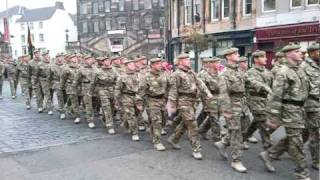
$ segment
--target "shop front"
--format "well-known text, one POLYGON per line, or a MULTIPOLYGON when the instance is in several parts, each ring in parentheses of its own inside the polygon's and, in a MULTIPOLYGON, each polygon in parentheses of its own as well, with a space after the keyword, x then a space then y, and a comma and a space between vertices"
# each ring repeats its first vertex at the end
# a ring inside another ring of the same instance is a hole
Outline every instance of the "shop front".
POLYGON ((275 56, 275 53, 281 49, 281 48, 289 43, 296 43, 302 45, 302 50, 306 50, 309 45, 315 42, 320 40, 320 24, 318 21, 316 22, 301 23, 297 24, 267 27, 261 28, 257 28, 255 32, 255 42, 254 49, 258 49, 266 51, 268 60, 268 67, 271 67, 271 63, 275 56))

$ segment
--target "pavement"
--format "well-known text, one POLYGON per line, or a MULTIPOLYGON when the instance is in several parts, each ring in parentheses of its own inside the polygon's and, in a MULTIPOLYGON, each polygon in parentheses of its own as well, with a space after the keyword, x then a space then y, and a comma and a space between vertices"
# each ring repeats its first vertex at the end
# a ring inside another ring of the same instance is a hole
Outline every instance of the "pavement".
MULTIPOLYGON (((261 143, 250 145, 250 149, 243 154, 243 163, 248 167, 248 172, 243 174, 233 171, 230 167, 230 161, 224 161, 219 155, 211 141, 201 141, 204 159, 200 161, 192 158, 190 144, 185 136, 181 141, 182 150, 173 150, 164 140, 164 144, 168 147, 167 151, 159 152, 154 150, 148 133, 141 133, 141 142, 132 142, 130 137, 123 128, 117 126, 118 135, 108 135, 100 122, 95 130, 90 130, 84 122, 78 125, 73 124, 72 120, 60 120, 57 112, 52 116, 37 113, 35 106, 29 111, 25 109, 23 96, 19 94, 17 99, 11 100, 9 93, 8 85, 5 81, 4 88, 4 99, 0 101, 0 180, 137 180, 196 180, 289 180, 294 179, 293 171, 294 164, 287 155, 283 156, 281 161, 276 161, 274 164, 277 169, 276 173, 267 173, 258 155, 261 150, 261 143)), ((312 180, 319 180, 319 172, 310 168, 312 180)), ((283 129, 281 129, 272 136, 276 140, 283 136, 283 129)), ((309 159, 309 151, 306 150, 309 159)), ((164 135, 163 140, 168 138, 164 135)))

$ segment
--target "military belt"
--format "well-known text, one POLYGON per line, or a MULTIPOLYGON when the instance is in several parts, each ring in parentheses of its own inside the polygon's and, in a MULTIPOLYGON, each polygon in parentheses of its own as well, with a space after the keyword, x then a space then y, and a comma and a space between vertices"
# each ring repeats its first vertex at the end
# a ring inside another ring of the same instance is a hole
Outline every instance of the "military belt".
POLYGON ((308 98, 313 100, 318 101, 320 100, 320 98, 314 95, 309 95, 309 97, 308 98))
POLYGON ((123 92, 123 94, 131 96, 135 96, 137 94, 134 92, 123 92))
POLYGON ((219 91, 218 90, 212 91, 210 89, 210 91, 212 95, 219 94, 219 91))
POLYGON ((81 83, 85 83, 86 84, 91 82, 89 81, 84 81, 81 83))
POLYGON ((230 92, 229 95, 233 97, 243 97, 244 95, 244 93, 242 92, 230 92))
POLYGON ((251 92, 249 92, 250 96, 261 97, 263 98, 267 98, 268 95, 263 93, 251 92))
POLYGON ((185 93, 179 92, 179 94, 178 92, 179 96, 184 96, 193 98, 196 97, 196 94, 190 93, 185 93))
POLYGON ((161 95, 154 95, 156 96, 147 95, 150 97, 156 99, 163 99, 164 98, 164 94, 159 94, 161 95))
POLYGON ((287 100, 285 99, 281 101, 283 102, 281 103, 286 104, 293 105, 302 107, 303 105, 304 107, 304 101, 287 100))

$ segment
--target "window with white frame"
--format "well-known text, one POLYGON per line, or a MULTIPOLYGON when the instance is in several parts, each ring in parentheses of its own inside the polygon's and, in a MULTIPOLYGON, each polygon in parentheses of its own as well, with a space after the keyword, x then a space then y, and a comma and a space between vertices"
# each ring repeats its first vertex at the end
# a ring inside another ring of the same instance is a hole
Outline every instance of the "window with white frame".
POLYGON ((119 11, 124 11, 125 0, 119 0, 119 11))
POLYGON ((230 1, 228 0, 222 0, 222 17, 224 18, 228 18, 230 15, 230 1))
POLYGON ((44 42, 44 34, 39 34, 39 40, 40 42, 44 42))
POLYGON ((219 12, 220 14, 219 9, 220 9, 219 0, 211 0, 211 21, 215 21, 219 19, 219 12))
POLYGON ((108 19, 106 21, 106 30, 111 30, 112 29, 111 25, 111 21, 112 20, 108 19))
POLYGON ((201 14, 200 16, 201 12, 201 0, 194 0, 194 15, 193 13, 194 17, 193 17, 195 22, 199 22, 200 20, 200 18, 201 14))
POLYGON ((21 30, 25 30, 25 23, 22 23, 20 24, 21 30))
POLYGON ((145 9, 152 9, 152 4, 151 0, 144 0, 144 5, 145 9))
POLYGON ((243 14, 246 15, 251 15, 252 11, 252 0, 243 0, 243 14))
POLYGON ((99 1, 98 4, 99 13, 100 12, 104 12, 104 5, 103 1, 99 1))
POLYGON ((43 22, 39 22, 39 29, 42 29, 43 27, 43 22))
POLYGON ((29 23, 29 27, 32 31, 34 28, 33 24, 34 26, 33 22, 31 22, 29 23))
POLYGON ((302 1, 300 0, 290 0, 290 7, 293 8, 297 8, 302 6, 302 1))
POLYGON ((87 14, 88 13, 87 9, 88 11, 87 4, 88 3, 83 3, 81 4, 80 5, 80 14, 87 14))
POLYGON ((185 24, 187 25, 192 23, 192 0, 185 0, 185 24))
POLYGON ((318 5, 320 2, 319 0, 307 0, 307 5, 318 5))
POLYGON ((98 2, 94 2, 93 5, 93 12, 94 14, 98 14, 99 10, 99 7, 98 2))
POLYGON ((26 42, 26 38, 25 35, 21 35, 21 43, 25 43, 26 42))
POLYGON ((274 11, 276 7, 274 6, 276 5, 275 0, 262 0, 263 2, 262 6, 263 4, 263 11, 274 11))
POLYGON ((95 33, 99 32, 99 21, 94 21, 94 25, 93 29, 95 33))
POLYGON ((105 12, 110 12, 111 6, 111 2, 108 0, 106 1, 105 2, 105 12))
POLYGON ((88 23, 86 22, 82 22, 82 33, 87 33, 88 31, 88 23))
POLYGON ((160 3, 160 7, 164 7, 165 5, 165 0, 160 0, 159 3, 160 3))
POLYGON ((133 6, 133 10, 139 10, 139 0, 132 0, 133 6))

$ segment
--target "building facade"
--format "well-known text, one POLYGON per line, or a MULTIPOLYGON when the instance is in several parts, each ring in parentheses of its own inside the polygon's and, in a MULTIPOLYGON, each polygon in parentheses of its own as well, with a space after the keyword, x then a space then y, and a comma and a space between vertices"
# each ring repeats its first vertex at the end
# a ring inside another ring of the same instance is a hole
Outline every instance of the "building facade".
MULTIPOLYGON (((13 58, 16 58, 20 56, 28 53, 28 28, 30 32, 32 43, 35 48, 45 49, 50 51, 50 55, 54 56, 58 53, 64 52, 68 41, 77 41, 77 32, 76 27, 72 20, 71 16, 69 14, 64 8, 63 3, 59 2, 55 2, 55 6, 33 9, 28 9, 24 7, 18 7, 19 10, 14 12, 9 19, 10 45, 13 58)), ((12 9, 16 9, 17 7, 9 8, 9 12, 12 9)), ((8 13, 4 12, 2 13, 5 15, 8 13)))
POLYGON ((79 34, 80 47, 83 51, 87 51, 101 55, 106 55, 118 53, 128 55, 142 53, 149 56, 153 56, 161 52, 164 48, 163 41, 164 41, 165 19, 165 0, 77 0, 77 22, 79 34))
POLYGON ((188 51, 192 59, 196 69, 199 69, 198 60, 202 57, 218 56, 225 48, 233 46, 239 48, 240 55, 250 57, 252 52, 257 49, 266 50, 269 65, 277 50, 289 42, 297 42, 301 44, 304 49, 310 44, 319 38, 319 23, 320 9, 319 0, 170 0, 168 3, 168 17, 167 55, 171 61, 181 52, 188 51), (184 39, 189 35, 183 30, 191 26, 196 27, 198 33, 203 35, 207 41, 207 50, 202 50, 195 52, 195 48, 191 46, 191 51, 184 39))

